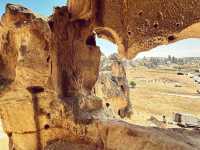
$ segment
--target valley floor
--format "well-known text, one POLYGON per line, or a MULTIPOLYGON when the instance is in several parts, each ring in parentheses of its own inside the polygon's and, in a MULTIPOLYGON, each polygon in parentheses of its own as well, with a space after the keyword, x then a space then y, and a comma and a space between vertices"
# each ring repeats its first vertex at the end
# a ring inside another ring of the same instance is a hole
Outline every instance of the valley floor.
POLYGON ((133 81, 136 83, 136 87, 130 89, 130 98, 133 105, 134 113, 131 119, 131 123, 145 126, 149 126, 151 124, 148 120, 152 115, 162 121, 162 116, 165 114, 167 121, 172 121, 172 116, 173 112, 179 112, 189 114, 191 114, 200 118, 200 94, 197 93, 197 90, 200 89, 200 85, 196 83, 192 79, 185 75, 177 75, 177 71, 172 69, 171 70, 167 69, 148 69, 144 67, 138 67, 132 68, 127 70, 127 75, 129 82, 133 81))

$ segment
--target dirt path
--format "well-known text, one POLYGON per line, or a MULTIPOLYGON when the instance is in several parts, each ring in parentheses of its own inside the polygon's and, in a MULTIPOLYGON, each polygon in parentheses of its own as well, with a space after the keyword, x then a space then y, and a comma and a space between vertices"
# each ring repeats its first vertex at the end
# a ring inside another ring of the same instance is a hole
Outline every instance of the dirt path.
POLYGON ((172 93, 162 93, 160 94, 171 96, 184 97, 185 98, 196 99, 200 100, 200 95, 194 95, 196 94, 192 95, 186 94, 172 93))

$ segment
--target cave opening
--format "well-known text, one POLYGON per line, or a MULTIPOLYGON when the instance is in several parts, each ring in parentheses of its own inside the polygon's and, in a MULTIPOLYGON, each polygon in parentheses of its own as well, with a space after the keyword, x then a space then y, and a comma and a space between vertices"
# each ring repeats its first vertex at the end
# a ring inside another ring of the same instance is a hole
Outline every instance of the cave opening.
POLYGON ((96 42, 95 35, 93 34, 89 36, 86 41, 86 45, 91 46, 96 46, 96 42))

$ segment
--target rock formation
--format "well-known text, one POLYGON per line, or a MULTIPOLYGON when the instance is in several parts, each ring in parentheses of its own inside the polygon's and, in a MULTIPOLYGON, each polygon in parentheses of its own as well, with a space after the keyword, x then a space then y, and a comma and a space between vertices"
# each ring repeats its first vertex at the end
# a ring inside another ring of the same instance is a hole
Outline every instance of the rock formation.
POLYGON ((92 31, 93 30, 92 25, 92 21, 82 20, 77 20, 71 21, 70 15, 66 6, 60 8, 56 8, 54 13, 49 22, 51 28, 52 34, 51 62, 52 66, 51 71, 51 77, 54 82, 53 84, 59 96, 65 96, 63 97, 70 96, 80 94, 89 94, 95 83, 97 79, 99 62, 100 62, 100 51, 96 44, 94 35, 92 31))
POLYGON ((47 60, 49 51, 49 44, 50 30, 47 22, 33 14, 30 10, 19 5, 8 4, 6 7, 6 13, 2 17, 0 29, 0 43, 1 41, 0 48, 0 64, 1 68, 0 73, 0 77, 9 80, 15 80, 18 70, 24 66, 35 69, 42 70, 47 70, 48 66, 47 60), (17 70, 17 66, 19 66, 17 70), (28 64, 27 62, 28 59, 28 64))
MULTIPOLYGON (((6 11, 1 20, 0 25, 0 84, 4 84, 5 88, 0 91, 0 115, 2 119, 5 132, 8 134, 10 142, 10 149, 20 150, 65 149, 85 149, 90 150, 97 149, 138 150, 142 149, 147 150, 193 150, 200 149, 199 138, 199 132, 175 129, 169 129, 147 128, 136 126, 117 120, 112 120, 105 116, 102 107, 102 100, 90 94, 98 77, 100 58, 100 52, 95 43, 95 34, 108 39, 118 44, 120 54, 129 58, 133 56, 140 51, 155 47, 160 44, 172 42, 182 38, 187 38, 186 34, 187 32, 191 35, 193 30, 186 30, 189 26, 199 22, 200 16, 200 5, 199 0, 174 0, 170 1, 164 0, 144 1, 112 0, 69 0, 69 7, 65 6, 55 8, 54 14, 49 18, 48 22, 44 19, 32 13, 32 11, 19 5, 7 4, 6 11), (184 29, 184 34, 179 33, 184 29), (48 85, 45 83, 48 79, 48 85)), ((113 66, 112 75, 115 79, 119 84, 118 76, 123 74, 121 69, 114 69, 119 65, 117 61, 113 66)))
POLYGON ((103 100, 104 108, 111 111, 111 114, 115 116, 119 116, 123 118, 123 117, 128 116, 130 117, 132 109, 131 106, 129 98, 129 92, 128 81, 126 77, 126 73, 123 65, 120 59, 117 55, 118 54, 113 54, 108 58, 107 59, 105 55, 101 57, 101 61, 99 77, 94 87, 94 94, 98 97, 99 97, 103 100))
POLYGON ((141 1, 137 0, 136 1, 126 0, 117 0, 113 1, 107 0, 101 1, 96 1, 97 5, 96 16, 96 32, 101 36, 112 41, 118 45, 120 54, 126 57, 131 58, 141 51, 147 50, 155 47, 159 45, 171 43, 181 39, 195 37, 199 37, 198 30, 200 18, 200 11, 199 13, 200 5, 199 0, 173 0, 169 1, 165 0, 156 0, 152 1, 146 0, 141 1))

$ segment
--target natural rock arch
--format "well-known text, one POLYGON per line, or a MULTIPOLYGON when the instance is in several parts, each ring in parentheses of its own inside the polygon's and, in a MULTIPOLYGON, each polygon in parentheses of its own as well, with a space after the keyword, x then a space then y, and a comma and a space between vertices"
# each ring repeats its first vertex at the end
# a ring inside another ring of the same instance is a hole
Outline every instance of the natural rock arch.
POLYGON ((94 31, 100 39, 101 38, 102 38, 110 41, 116 44, 118 47, 117 49, 119 54, 122 56, 123 56, 124 48, 125 50, 122 39, 120 37, 113 29, 106 27, 97 27, 97 29, 96 27, 94 31))
MULTIPOLYGON (((101 1, 95 1, 95 4, 91 5, 94 7, 89 7, 90 3, 85 3, 85 6, 80 6, 90 8, 89 11, 96 15, 95 20, 93 16, 92 17, 95 21, 95 27, 108 28, 117 33, 121 40, 124 47, 124 53, 120 52, 124 57, 131 58, 141 51, 147 50, 162 44, 167 44, 176 40, 186 38, 179 34, 181 31, 194 24, 200 22, 200 11, 199 13, 200 4, 198 0, 182 0, 162 1, 158 0, 152 1, 144 0, 146 1, 133 1, 123 0, 125 1, 118 0, 114 1, 105 0, 101 1)), ((78 0, 74 0, 70 6, 77 9, 75 12, 80 12, 81 10, 79 5, 78 0)), ((73 9, 70 10, 73 11, 73 9)))

